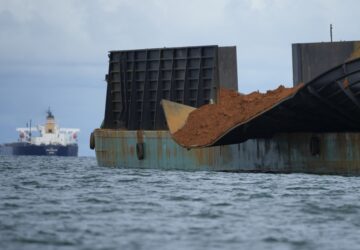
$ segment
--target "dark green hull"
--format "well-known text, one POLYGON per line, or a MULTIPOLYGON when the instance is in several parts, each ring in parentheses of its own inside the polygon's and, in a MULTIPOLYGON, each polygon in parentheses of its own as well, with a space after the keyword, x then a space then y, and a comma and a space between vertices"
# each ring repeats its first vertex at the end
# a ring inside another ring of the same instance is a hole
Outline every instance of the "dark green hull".
POLYGON ((238 144, 188 150, 175 143, 171 138, 168 131, 127 131, 98 129, 94 131, 96 156, 99 166, 133 168, 148 168, 165 169, 188 170, 192 171, 199 170, 246 172, 300 173, 352 175, 360 176, 360 133, 325 133, 321 134, 305 133, 282 133, 268 139, 254 139, 238 144))

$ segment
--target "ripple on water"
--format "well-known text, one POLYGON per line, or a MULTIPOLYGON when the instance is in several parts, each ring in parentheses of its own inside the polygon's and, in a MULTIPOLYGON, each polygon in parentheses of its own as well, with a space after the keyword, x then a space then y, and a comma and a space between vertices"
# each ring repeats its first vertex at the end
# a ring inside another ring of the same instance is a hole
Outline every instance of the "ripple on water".
POLYGON ((16 242, 25 243, 26 245, 29 244, 35 244, 40 245, 39 248, 42 245, 55 246, 75 246, 76 244, 76 242, 72 242, 67 240, 47 239, 42 239, 22 237, 19 237, 15 239, 16 242))
POLYGON ((268 193, 262 192, 258 192, 260 193, 255 193, 250 195, 250 199, 257 199, 268 198, 272 198, 274 197, 271 193, 267 192, 268 193))

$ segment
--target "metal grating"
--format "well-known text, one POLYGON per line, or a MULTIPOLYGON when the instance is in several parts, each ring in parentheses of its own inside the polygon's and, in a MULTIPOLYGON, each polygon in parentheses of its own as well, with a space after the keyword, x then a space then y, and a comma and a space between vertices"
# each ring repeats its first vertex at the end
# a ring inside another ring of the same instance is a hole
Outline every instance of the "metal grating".
POLYGON ((139 129, 148 130, 167 129, 165 118, 160 104, 161 98, 196 107, 209 103, 211 98, 216 98, 216 90, 218 86, 218 68, 217 64, 218 46, 200 46, 196 47, 164 48, 154 49, 119 51, 111 51, 109 54, 109 71, 106 79, 108 84, 106 110, 103 128, 122 128, 132 130, 137 130, 139 129))

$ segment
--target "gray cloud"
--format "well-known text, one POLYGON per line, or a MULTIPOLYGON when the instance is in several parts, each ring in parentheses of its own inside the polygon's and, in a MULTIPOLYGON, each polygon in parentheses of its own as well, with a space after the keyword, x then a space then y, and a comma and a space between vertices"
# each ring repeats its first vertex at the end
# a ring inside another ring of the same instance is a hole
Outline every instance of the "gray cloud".
POLYGON ((242 92, 248 92, 259 89, 263 91, 281 84, 290 86, 292 82, 291 43, 329 41, 329 24, 334 23, 334 39, 339 40, 359 40, 359 24, 356 10, 360 8, 360 2, 353 0, 342 1, 338 0, 297 1, 279 0, 198 0, 186 1, 164 0, 138 0, 134 1, 116 0, 92 0, 88 1, 72 0, 55 1, 39 0, 14 0, 10 1, 0 0, 0 142, 16 139, 15 127, 22 126, 26 119, 33 118, 39 122, 43 121, 44 111, 50 104, 54 109, 55 114, 62 126, 79 126, 82 130, 81 137, 81 154, 93 154, 87 147, 88 135, 92 129, 99 126, 103 117, 105 92, 104 76, 107 70, 107 51, 112 50, 213 44, 237 46, 239 87, 242 92))

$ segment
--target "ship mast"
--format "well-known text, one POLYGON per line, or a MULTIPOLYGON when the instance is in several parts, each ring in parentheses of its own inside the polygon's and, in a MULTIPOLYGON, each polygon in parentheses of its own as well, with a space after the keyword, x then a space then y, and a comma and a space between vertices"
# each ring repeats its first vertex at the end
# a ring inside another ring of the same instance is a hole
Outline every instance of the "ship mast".
POLYGON ((32 133, 31 129, 32 125, 32 121, 30 118, 30 122, 29 126, 30 124, 29 135, 29 142, 31 142, 32 133))

